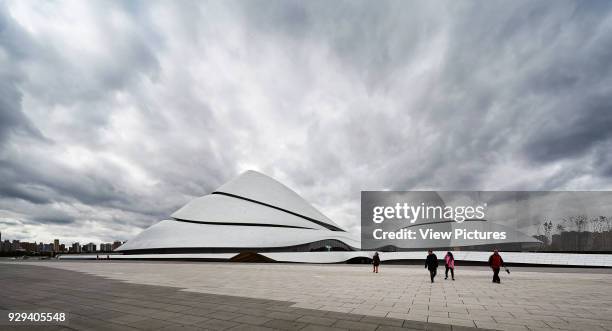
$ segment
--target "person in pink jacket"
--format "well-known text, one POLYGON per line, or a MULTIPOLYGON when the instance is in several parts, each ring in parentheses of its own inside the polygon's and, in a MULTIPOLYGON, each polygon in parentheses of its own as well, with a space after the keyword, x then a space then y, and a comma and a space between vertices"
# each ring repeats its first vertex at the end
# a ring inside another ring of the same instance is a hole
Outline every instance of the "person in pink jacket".
POLYGON ((454 277, 454 272, 455 262, 453 254, 449 251, 448 251, 445 257, 445 265, 446 269, 445 272, 445 279, 448 279, 448 275, 449 269, 450 269, 453 282, 455 280, 454 277))

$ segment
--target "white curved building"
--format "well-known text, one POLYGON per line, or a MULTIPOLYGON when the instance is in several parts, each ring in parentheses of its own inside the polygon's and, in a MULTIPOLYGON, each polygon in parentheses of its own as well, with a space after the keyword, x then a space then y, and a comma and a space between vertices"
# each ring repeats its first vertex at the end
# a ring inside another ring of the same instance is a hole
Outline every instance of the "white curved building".
MULTIPOLYGON (((221 260, 240 261, 241 256, 262 258, 268 261, 312 263, 323 263, 362 262, 371 258, 375 250, 383 251, 380 255, 382 261, 398 261, 423 260, 427 247, 439 247, 438 257, 445 253, 439 245, 434 246, 426 241, 403 243, 402 247, 383 247, 366 244, 362 252, 360 239, 348 233, 290 189, 273 179, 255 171, 248 171, 209 194, 191 201, 171 215, 171 219, 164 220, 150 227, 115 250, 123 254, 108 255, 107 259, 186 260, 221 260)), ((506 262, 525 264, 591 266, 612 266, 612 254, 571 254, 516 252, 503 252, 506 262)), ((460 241, 452 240, 442 246, 459 247, 455 252, 455 258, 460 261, 486 262, 491 250, 486 244, 502 244, 496 242, 460 241)), ((502 226, 485 221, 465 224, 465 228, 486 230, 501 229, 511 234, 507 244, 534 243, 534 239, 502 226)), ((443 221, 438 223, 423 223, 408 226, 416 228, 426 226, 439 230, 452 230, 456 222, 443 221)), ((61 259, 97 259, 98 255, 62 255, 61 259)))
POLYGON ((359 240, 349 234, 290 189, 273 179, 255 171, 247 171, 210 194, 191 201, 171 215, 172 219, 162 221, 150 227, 120 247, 116 251, 126 254, 175 254, 198 253, 283 252, 339 251, 354 251, 360 247, 359 240))

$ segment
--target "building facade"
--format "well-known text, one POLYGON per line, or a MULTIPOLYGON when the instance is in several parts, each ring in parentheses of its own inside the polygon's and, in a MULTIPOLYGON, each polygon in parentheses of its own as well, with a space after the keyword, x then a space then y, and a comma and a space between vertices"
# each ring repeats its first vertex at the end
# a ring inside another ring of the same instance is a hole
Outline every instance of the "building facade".
POLYGON ((171 219, 165 220, 155 224, 115 250, 127 254, 220 253, 265 252, 355 251, 359 249, 359 240, 347 232, 307 202, 295 192, 273 179, 255 171, 248 171, 209 194, 191 201, 171 215, 171 219))
MULTIPOLYGON (((411 259, 432 246, 409 247, 409 251, 376 247, 363 250, 358 234, 350 234, 290 189, 272 178, 254 171, 247 171, 209 194, 192 200, 172 214, 170 218, 155 224, 113 250, 123 255, 113 255, 112 259, 211 259, 240 261, 243 255, 256 255, 270 261, 317 263, 362 262, 370 259, 375 250, 396 252, 385 254, 385 260, 402 260, 411 259)), ((517 237, 517 243, 537 241, 531 237, 517 237)), ((467 249, 467 242, 455 244, 467 249)), ((477 255, 465 255, 466 260, 477 255)), ((446 221, 442 226, 452 226, 446 221)))

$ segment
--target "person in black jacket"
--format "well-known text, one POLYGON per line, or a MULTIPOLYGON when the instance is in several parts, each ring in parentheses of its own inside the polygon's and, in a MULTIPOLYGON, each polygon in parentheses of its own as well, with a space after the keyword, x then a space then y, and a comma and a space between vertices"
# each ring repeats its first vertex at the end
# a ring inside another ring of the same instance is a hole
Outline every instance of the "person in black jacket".
POLYGON ((374 256, 373 257, 373 272, 378 273, 378 269, 380 264, 380 258, 378 252, 375 252, 374 256))
POLYGON ((434 254, 432 250, 428 250, 428 255, 425 261, 425 268, 427 268, 428 269, 430 273, 431 283, 434 283, 434 279, 437 273, 438 264, 438 260, 436 255, 434 254))

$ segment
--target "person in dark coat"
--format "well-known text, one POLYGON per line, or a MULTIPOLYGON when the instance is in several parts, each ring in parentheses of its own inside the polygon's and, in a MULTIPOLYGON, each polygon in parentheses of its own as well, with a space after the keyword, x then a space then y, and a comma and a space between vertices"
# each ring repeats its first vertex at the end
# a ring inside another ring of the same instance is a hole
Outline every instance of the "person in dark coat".
POLYGON ((425 262, 425 268, 429 269, 430 274, 431 282, 432 284, 437 273, 438 263, 438 261, 437 256, 434 254, 432 250, 428 250, 428 255, 425 262))
POLYGON ((493 253, 490 257, 488 261, 489 265, 493 271, 493 283, 497 283, 500 284, 500 278, 499 276, 500 268, 504 266, 504 262, 502 258, 499 254, 497 249, 495 249, 493 253))
POLYGON ((448 279, 448 275, 449 271, 450 270, 453 282, 455 280, 454 277, 454 273, 455 261, 452 252, 448 251, 445 257, 445 279, 448 279))
POLYGON ((375 252, 374 256, 373 257, 373 272, 378 273, 378 269, 380 264, 380 258, 378 252, 375 252))

